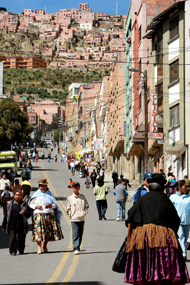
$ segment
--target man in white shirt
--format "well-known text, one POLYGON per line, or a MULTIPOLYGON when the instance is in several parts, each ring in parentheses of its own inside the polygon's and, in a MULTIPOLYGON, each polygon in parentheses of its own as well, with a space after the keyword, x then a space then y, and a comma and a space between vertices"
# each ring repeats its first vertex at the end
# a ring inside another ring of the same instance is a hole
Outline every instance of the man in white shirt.
POLYGON ((102 157, 101 162, 102 163, 102 167, 106 166, 105 165, 105 161, 104 157, 102 157))
POLYGON ((72 175, 75 175, 75 167, 76 165, 74 161, 72 160, 70 164, 71 170, 72 175))

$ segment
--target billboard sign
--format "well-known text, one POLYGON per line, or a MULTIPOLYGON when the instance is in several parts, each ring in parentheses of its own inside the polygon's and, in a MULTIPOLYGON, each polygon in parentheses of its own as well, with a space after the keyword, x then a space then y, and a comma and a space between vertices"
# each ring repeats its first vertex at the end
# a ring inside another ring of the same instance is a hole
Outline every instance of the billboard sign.
POLYGON ((102 151, 103 149, 103 142, 102 138, 97 138, 96 141, 96 150, 98 151, 102 151))
POLYGON ((152 133, 154 132, 150 133, 149 131, 148 136, 148 138, 151 139, 156 139, 163 140, 163 133, 152 133))
POLYGON ((157 110, 158 106, 157 108, 158 95, 156 94, 151 94, 151 133, 157 133, 158 129, 157 122, 158 108, 157 110))

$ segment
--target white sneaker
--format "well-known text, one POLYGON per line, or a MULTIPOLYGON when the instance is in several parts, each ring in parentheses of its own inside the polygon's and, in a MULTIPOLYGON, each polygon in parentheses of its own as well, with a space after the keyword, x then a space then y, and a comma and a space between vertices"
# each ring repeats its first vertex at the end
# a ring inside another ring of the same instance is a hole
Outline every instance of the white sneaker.
POLYGON ((74 255, 78 255, 79 254, 79 250, 75 250, 74 253, 74 255))
POLYGON ((117 217, 116 221, 120 221, 119 217, 118 219, 117 217))

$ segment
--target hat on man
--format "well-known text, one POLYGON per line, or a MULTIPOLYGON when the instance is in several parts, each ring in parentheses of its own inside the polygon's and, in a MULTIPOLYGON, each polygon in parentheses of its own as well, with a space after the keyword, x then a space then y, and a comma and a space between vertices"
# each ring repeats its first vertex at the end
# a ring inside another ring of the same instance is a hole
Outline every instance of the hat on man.
POLYGON ((46 178, 40 178, 40 180, 38 182, 39 185, 47 185, 48 183, 46 178))
POLYGON ((79 186, 80 188, 80 183, 78 182, 73 182, 72 187, 74 187, 79 186))
POLYGON ((152 175, 152 173, 150 172, 146 172, 143 176, 143 180, 148 179, 150 179, 152 175))
POLYGON ((153 174, 152 174, 151 178, 148 179, 148 183, 150 184, 151 183, 157 183, 161 185, 165 185, 167 182, 167 181, 163 176, 163 175, 159 173, 155 173, 153 174))

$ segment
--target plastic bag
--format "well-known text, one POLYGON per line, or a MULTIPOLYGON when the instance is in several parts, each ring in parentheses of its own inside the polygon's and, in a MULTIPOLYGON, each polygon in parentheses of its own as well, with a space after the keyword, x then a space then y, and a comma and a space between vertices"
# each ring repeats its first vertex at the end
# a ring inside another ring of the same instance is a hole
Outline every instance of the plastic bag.
POLYGON ((119 273, 125 273, 125 269, 126 263, 127 253, 125 252, 126 248, 127 237, 126 237, 121 247, 118 252, 112 267, 112 270, 119 273))

